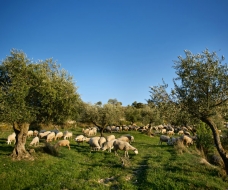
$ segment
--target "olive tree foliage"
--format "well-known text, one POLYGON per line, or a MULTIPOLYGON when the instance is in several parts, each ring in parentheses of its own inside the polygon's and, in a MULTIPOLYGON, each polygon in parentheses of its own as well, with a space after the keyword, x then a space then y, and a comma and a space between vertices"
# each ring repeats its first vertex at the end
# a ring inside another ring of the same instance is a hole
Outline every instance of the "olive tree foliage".
POLYGON ((161 121, 159 113, 157 111, 154 106, 148 105, 144 105, 143 109, 142 107, 141 109, 141 113, 142 123, 145 125, 149 124, 151 128, 152 126, 153 125, 157 125, 161 124, 161 121))
POLYGON ((137 122, 141 122, 141 116, 140 109, 138 109, 132 106, 128 106, 124 109, 125 114, 125 118, 127 122, 128 121, 130 124, 133 124, 137 122))
POLYGON ((123 118, 123 113, 122 106, 118 104, 116 105, 114 105, 109 103, 102 105, 98 105, 96 104, 94 105, 90 103, 83 103, 83 109, 81 113, 81 122, 88 122, 93 124, 99 128, 102 137, 105 128, 110 125, 119 125, 121 121, 123 118))
POLYGON ((60 70, 60 67, 50 59, 36 63, 32 62, 22 51, 18 51, 13 49, 10 55, 3 60, 0 66, 0 121, 10 123, 12 124, 16 135, 16 143, 12 156, 19 159, 28 157, 28 153, 25 149, 26 138, 28 129, 31 122, 50 123, 59 124, 71 118, 77 110, 77 103, 80 99, 72 77, 64 70, 60 70))
POLYGON ((207 49, 200 54, 193 55, 190 51, 185 51, 185 59, 179 56, 177 61, 174 62, 174 69, 176 70, 177 78, 174 79, 174 83, 175 87, 174 89, 176 97, 185 110, 190 114, 196 118, 207 124, 210 128, 212 132, 215 145, 224 163, 225 167, 226 173, 228 173, 228 156, 221 143, 217 125, 213 118, 217 115, 223 116, 226 114, 223 110, 227 111, 228 89, 228 68, 227 64, 222 64, 222 61, 224 61, 224 57, 219 58, 216 52, 209 52, 207 49))
POLYGON ((108 102, 108 104, 117 105, 121 106, 122 104, 122 102, 118 102, 118 100, 116 99, 109 99, 108 102))
POLYGON ((165 83, 163 79, 163 83, 162 85, 152 86, 150 88, 150 99, 147 100, 149 106, 151 106, 155 111, 155 113, 159 114, 161 119, 162 124, 173 123, 175 123, 176 117, 177 119, 177 113, 178 115, 180 109, 178 104, 175 103, 175 98, 172 94, 172 93, 169 94, 166 89, 168 88, 168 84, 165 83))

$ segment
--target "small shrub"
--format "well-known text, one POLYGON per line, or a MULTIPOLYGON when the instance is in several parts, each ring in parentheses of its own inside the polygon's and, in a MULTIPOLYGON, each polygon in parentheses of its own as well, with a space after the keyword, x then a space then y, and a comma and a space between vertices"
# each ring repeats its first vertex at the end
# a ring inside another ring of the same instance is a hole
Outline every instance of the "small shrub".
POLYGON ((184 145, 182 141, 177 141, 177 142, 174 146, 175 151, 179 154, 186 153, 184 152, 188 152, 188 148, 184 145))
POLYGON ((212 133, 208 126, 205 125, 207 124, 201 123, 197 131, 197 135, 196 146, 199 150, 203 151, 205 156, 207 157, 208 154, 212 152, 213 152, 214 146, 214 142, 212 137, 212 133))
POLYGON ((59 154, 59 149, 56 147, 50 144, 45 142, 45 145, 43 149, 44 151, 45 152, 49 154, 54 156, 58 156, 59 154))

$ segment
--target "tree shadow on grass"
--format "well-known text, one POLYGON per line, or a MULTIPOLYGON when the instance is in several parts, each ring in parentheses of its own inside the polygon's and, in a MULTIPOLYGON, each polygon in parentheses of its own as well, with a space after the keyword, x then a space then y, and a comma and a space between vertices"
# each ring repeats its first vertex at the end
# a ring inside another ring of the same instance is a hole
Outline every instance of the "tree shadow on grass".
POLYGON ((89 145, 85 144, 72 144, 70 145, 72 150, 76 150, 78 152, 84 152, 87 153, 85 152, 90 152, 90 149, 89 145))
POLYGON ((142 161, 138 164, 138 166, 134 171, 135 175, 137 179, 137 183, 134 184, 139 187, 137 188, 139 189, 144 189, 142 190, 149 189, 154 189, 153 186, 153 184, 148 181, 147 182, 147 177, 148 163, 148 159, 150 156, 151 155, 148 155, 144 156, 142 161))
POLYGON ((14 148, 14 143, 8 144, 7 143, 5 138, 0 138, 0 155, 10 155, 12 152, 14 148))

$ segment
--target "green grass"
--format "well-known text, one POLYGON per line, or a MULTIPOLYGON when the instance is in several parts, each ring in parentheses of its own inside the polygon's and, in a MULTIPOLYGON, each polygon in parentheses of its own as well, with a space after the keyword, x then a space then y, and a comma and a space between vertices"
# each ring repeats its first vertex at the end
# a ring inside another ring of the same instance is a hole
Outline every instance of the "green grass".
MULTIPOLYGON (((58 156, 53 156, 44 152, 43 149, 44 144, 41 140, 40 146, 35 148, 28 146, 32 139, 28 139, 26 147, 28 149, 34 148, 36 152, 34 153, 35 161, 12 161, 9 156, 13 149, 13 145, 6 145, 6 137, 12 132, 0 132, 0 187, 5 190, 12 189, 30 189, 39 190, 43 189, 47 190, 70 189, 81 189, 85 190, 98 189, 133 189, 141 189, 145 190, 158 189, 160 190, 165 189, 169 190, 172 189, 178 190, 185 189, 228 189, 228 184, 226 180, 221 177, 219 168, 207 165, 200 164, 201 157, 195 147, 189 147, 188 150, 181 154, 176 151, 173 146, 162 145, 158 145, 159 137, 150 137, 135 131, 128 132, 135 137, 135 142, 131 144, 139 150, 139 155, 134 155, 133 151, 129 151, 129 159, 123 159, 124 152, 119 151, 119 156, 115 156, 113 152, 112 153, 97 151, 99 152, 90 152, 89 145, 85 143, 78 145, 71 139, 71 151, 66 147, 61 147, 58 156), (121 157, 125 162, 125 167, 122 167, 121 157)), ((74 137, 82 132, 80 128, 73 131, 74 137)), ((125 132, 120 133, 113 133, 118 137, 125 132)))

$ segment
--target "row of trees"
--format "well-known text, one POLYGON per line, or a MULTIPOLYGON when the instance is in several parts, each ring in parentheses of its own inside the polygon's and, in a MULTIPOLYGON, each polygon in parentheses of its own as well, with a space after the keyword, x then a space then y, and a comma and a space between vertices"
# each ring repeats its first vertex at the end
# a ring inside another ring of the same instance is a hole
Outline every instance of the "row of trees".
POLYGON ((215 52, 210 53, 207 49, 200 54, 194 55, 189 51, 185 51, 185 58, 179 57, 174 63, 174 68, 177 76, 174 80, 174 87, 169 94, 166 90, 168 86, 165 82, 161 85, 150 87, 150 97, 145 104, 133 102, 131 106, 123 107, 122 104, 115 99, 110 99, 104 106, 101 101, 94 104, 86 103, 81 100, 76 87, 71 76, 64 70, 60 70, 59 66, 50 59, 36 63, 29 60, 25 54, 16 50, 11 50, 11 55, 7 57, 0 66, 0 121, 12 123, 15 132, 17 140, 15 148, 13 152, 13 156, 20 159, 29 156, 24 147, 28 128, 32 122, 43 123, 61 124, 68 120, 75 120, 83 122, 89 122, 100 128, 102 132, 107 125, 118 125, 134 123, 138 123, 142 125, 148 124, 160 124, 164 122, 179 125, 187 125, 196 123, 201 121, 207 124, 211 129, 216 147, 220 155, 224 162, 227 173, 228 171, 228 160, 225 149, 222 146, 216 123, 214 118, 218 116, 221 120, 226 119, 228 92, 228 68, 226 64, 222 64, 223 58, 219 58, 215 52))

